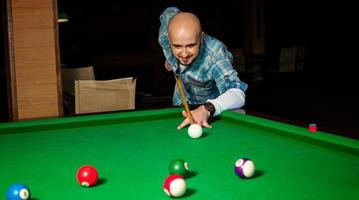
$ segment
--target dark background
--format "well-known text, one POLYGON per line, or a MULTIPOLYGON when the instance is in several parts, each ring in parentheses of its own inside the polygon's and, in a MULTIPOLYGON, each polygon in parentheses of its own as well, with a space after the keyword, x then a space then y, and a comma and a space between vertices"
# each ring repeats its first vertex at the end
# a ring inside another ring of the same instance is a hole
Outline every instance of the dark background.
MULTIPOLYGON (((358 138, 358 80, 355 68, 357 67, 357 19, 355 6, 348 1, 332 2, 288 1, 264 1, 264 27, 266 52, 260 59, 259 79, 249 72, 239 72, 240 78, 249 84, 245 108, 248 113, 306 126, 310 123, 317 123, 318 129, 351 137, 358 138), (279 66, 280 48, 302 46, 306 47, 304 65, 303 69, 289 73, 272 72, 279 66)), ((136 105, 137 109, 157 108, 171 106, 171 98, 174 82, 172 75, 163 68, 164 58, 157 41, 160 15, 165 7, 174 5, 185 11, 195 12, 201 20, 205 32, 223 41, 230 50, 244 48, 245 41, 244 0, 231 1, 223 0, 212 4, 207 1, 172 0, 138 1, 124 1, 108 0, 93 2, 82 0, 58 0, 58 13, 67 13, 71 19, 68 23, 59 23, 59 35, 62 67, 77 67, 94 65, 96 79, 109 79, 130 76, 137 77, 137 86, 136 105)), ((2 48, 0 54, 1 61, 0 66, 1 83, 0 103, 1 119, 6 120, 8 116, 5 67, 5 48, 2 48)), ((251 64, 251 56, 246 54, 246 62, 251 64)), ((3 26, 0 37, 6 36, 3 26)), ((1 46, 7 46, 1 39, 1 46)), ((2 21, 6 20, 2 11, 2 21)))

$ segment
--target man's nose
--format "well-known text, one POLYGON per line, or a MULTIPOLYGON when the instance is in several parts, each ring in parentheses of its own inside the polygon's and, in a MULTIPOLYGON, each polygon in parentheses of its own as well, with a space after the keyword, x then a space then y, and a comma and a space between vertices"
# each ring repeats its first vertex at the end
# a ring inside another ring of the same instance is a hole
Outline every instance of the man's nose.
POLYGON ((187 48, 183 48, 182 51, 182 55, 183 57, 187 57, 188 53, 188 52, 187 48))

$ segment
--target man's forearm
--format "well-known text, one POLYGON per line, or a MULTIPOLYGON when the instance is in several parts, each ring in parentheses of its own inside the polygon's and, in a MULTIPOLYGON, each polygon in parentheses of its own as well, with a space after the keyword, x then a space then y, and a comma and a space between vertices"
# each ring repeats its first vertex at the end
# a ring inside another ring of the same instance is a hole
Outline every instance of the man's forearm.
POLYGON ((214 116, 216 116, 220 115, 223 111, 236 108, 240 108, 240 107, 244 106, 245 102, 245 93, 241 90, 237 88, 233 88, 231 89, 230 89, 215 99, 208 100, 208 102, 210 102, 215 106, 216 112, 215 110, 214 116))

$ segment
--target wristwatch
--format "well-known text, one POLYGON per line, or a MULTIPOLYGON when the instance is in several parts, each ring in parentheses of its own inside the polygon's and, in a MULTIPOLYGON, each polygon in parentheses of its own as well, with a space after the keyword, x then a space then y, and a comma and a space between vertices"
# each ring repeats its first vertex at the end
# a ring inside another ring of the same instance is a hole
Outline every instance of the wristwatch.
POLYGON ((210 112, 210 117, 212 117, 214 115, 215 111, 215 106, 210 102, 206 102, 204 105, 206 110, 210 112))

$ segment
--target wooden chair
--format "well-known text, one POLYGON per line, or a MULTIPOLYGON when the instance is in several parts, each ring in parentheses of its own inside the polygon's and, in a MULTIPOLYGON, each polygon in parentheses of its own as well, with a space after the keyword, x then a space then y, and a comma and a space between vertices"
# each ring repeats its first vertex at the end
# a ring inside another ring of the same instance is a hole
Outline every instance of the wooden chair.
POLYGON ((136 79, 131 77, 127 78, 124 78, 108 80, 75 80, 75 114, 93 113, 102 112, 115 111, 126 110, 130 110, 135 109, 136 79))
POLYGON ((279 68, 279 72, 290 72, 303 71, 304 69, 304 62, 306 50, 306 47, 304 46, 300 46, 302 47, 297 47, 281 48, 280 55, 279 68))
POLYGON ((73 96, 75 95, 75 91, 74 86, 75 80, 95 80, 95 76, 93 66, 86 66, 88 67, 72 68, 63 68, 61 69, 62 75, 62 88, 63 92, 73 96))
POLYGON ((95 80, 95 77, 94 70, 93 66, 85 66, 87 67, 71 68, 63 68, 61 69, 62 85, 63 101, 64 107, 64 114, 67 115, 71 115, 75 114, 75 90, 74 86, 76 80, 95 80))

